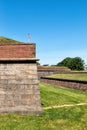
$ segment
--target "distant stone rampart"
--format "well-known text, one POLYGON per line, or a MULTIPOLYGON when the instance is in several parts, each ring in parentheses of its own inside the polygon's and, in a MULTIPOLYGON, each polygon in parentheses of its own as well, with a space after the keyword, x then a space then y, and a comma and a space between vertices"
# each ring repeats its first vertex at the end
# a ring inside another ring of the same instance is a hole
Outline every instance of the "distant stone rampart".
POLYGON ((66 79, 54 78, 46 77, 41 77, 40 81, 50 84, 58 86, 61 86, 69 88, 77 89, 85 91, 87 91, 87 81, 85 81, 74 80, 66 79))
POLYGON ((37 68, 38 74, 38 78, 40 79, 42 77, 51 75, 59 73, 66 73, 71 72, 69 71, 71 70, 66 67, 51 67, 47 66, 49 67, 42 66, 38 66, 37 68))

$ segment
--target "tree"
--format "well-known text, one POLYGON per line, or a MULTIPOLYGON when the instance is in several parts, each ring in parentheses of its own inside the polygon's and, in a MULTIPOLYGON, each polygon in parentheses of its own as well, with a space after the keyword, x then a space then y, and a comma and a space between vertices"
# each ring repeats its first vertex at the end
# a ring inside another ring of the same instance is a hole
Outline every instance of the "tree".
POLYGON ((36 63, 38 67, 40 65, 41 64, 37 61, 36 63))
POLYGON ((83 61, 80 57, 76 57, 72 59, 70 69, 73 70, 84 70, 84 59, 83 61))
POLYGON ((57 64, 57 66, 65 66, 71 69, 72 70, 84 70, 84 61, 79 57, 72 58, 68 57, 66 58, 57 64))
POLYGON ((62 61, 57 64, 59 66, 64 66, 69 68, 70 66, 70 65, 72 58, 68 57, 66 58, 62 61))

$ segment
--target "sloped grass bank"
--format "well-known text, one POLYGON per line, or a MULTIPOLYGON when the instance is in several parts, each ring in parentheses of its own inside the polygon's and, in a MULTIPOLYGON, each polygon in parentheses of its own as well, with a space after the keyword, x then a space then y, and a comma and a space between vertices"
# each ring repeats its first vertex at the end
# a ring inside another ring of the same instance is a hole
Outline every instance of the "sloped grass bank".
POLYGON ((84 102, 87 102, 87 92, 85 92, 78 90, 61 87, 58 87, 58 88, 52 85, 47 84, 43 83, 40 83, 41 98, 43 107, 51 106, 56 105, 71 104, 76 104, 84 102))
MULTIPOLYGON (((66 107, 62 108, 54 109, 44 110, 42 114, 40 115, 27 115, 9 114, 0 114, 0 130, 86 130, 87 128, 87 106, 85 105, 83 106, 66 107)), ((78 90, 74 90, 60 87, 58 88, 54 87, 56 86, 49 85, 42 83, 40 83, 41 100, 42 104, 43 107, 56 105, 63 104, 69 104, 74 103, 87 102, 87 94, 86 92, 82 92, 78 90)))
POLYGON ((55 74, 51 76, 47 76, 49 77, 56 78, 67 79, 74 80, 78 80, 87 81, 87 74, 55 74))

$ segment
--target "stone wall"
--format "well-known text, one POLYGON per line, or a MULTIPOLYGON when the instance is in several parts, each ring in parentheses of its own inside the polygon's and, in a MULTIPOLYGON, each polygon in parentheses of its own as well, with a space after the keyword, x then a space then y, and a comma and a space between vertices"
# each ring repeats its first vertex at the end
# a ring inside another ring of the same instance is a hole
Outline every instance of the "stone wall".
POLYGON ((37 59, 35 58, 36 54, 35 49, 35 44, 19 44, 17 45, 0 45, 0 113, 10 113, 33 114, 39 114, 42 112, 41 105, 40 96, 40 92, 38 87, 38 83, 37 68, 36 63, 37 59))
POLYGON ((41 113, 40 93, 39 90, 38 85, 37 72, 37 68, 35 64, 33 63, 15 63, 11 63, 9 64, 0 64, 0 113, 24 113, 22 114, 29 113, 41 113))
POLYGON ((71 80, 65 79, 52 78, 42 77, 40 80, 40 81, 50 84, 58 86, 61 86, 69 88, 77 89, 85 91, 87 91, 87 81, 71 80))
POLYGON ((55 74, 87 74, 87 71, 80 71, 76 72, 72 71, 69 69, 65 67, 53 67, 55 68, 51 67, 45 67, 41 66, 43 67, 39 66, 41 67, 37 67, 38 75, 38 79, 40 79, 42 77, 49 76, 55 74))
POLYGON ((37 68, 38 74, 38 78, 39 80, 42 76, 43 77, 55 74, 62 73, 66 73, 71 72, 69 71, 71 70, 66 67, 52 67, 46 66, 48 67, 44 66, 38 66, 37 68))

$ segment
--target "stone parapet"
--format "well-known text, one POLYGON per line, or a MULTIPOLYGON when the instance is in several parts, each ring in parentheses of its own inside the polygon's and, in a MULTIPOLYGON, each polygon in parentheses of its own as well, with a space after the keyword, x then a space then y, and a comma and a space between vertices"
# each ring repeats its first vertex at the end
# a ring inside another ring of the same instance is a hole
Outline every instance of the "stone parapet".
POLYGON ((59 86, 67 87, 68 88, 77 89, 85 91, 87 91, 87 81, 73 80, 64 79, 54 78, 45 77, 41 77, 40 81, 41 80, 43 82, 54 85, 59 86))
POLYGON ((36 56, 35 44, 7 44, 3 45, 0 45, 0 58, 35 58, 36 56))

